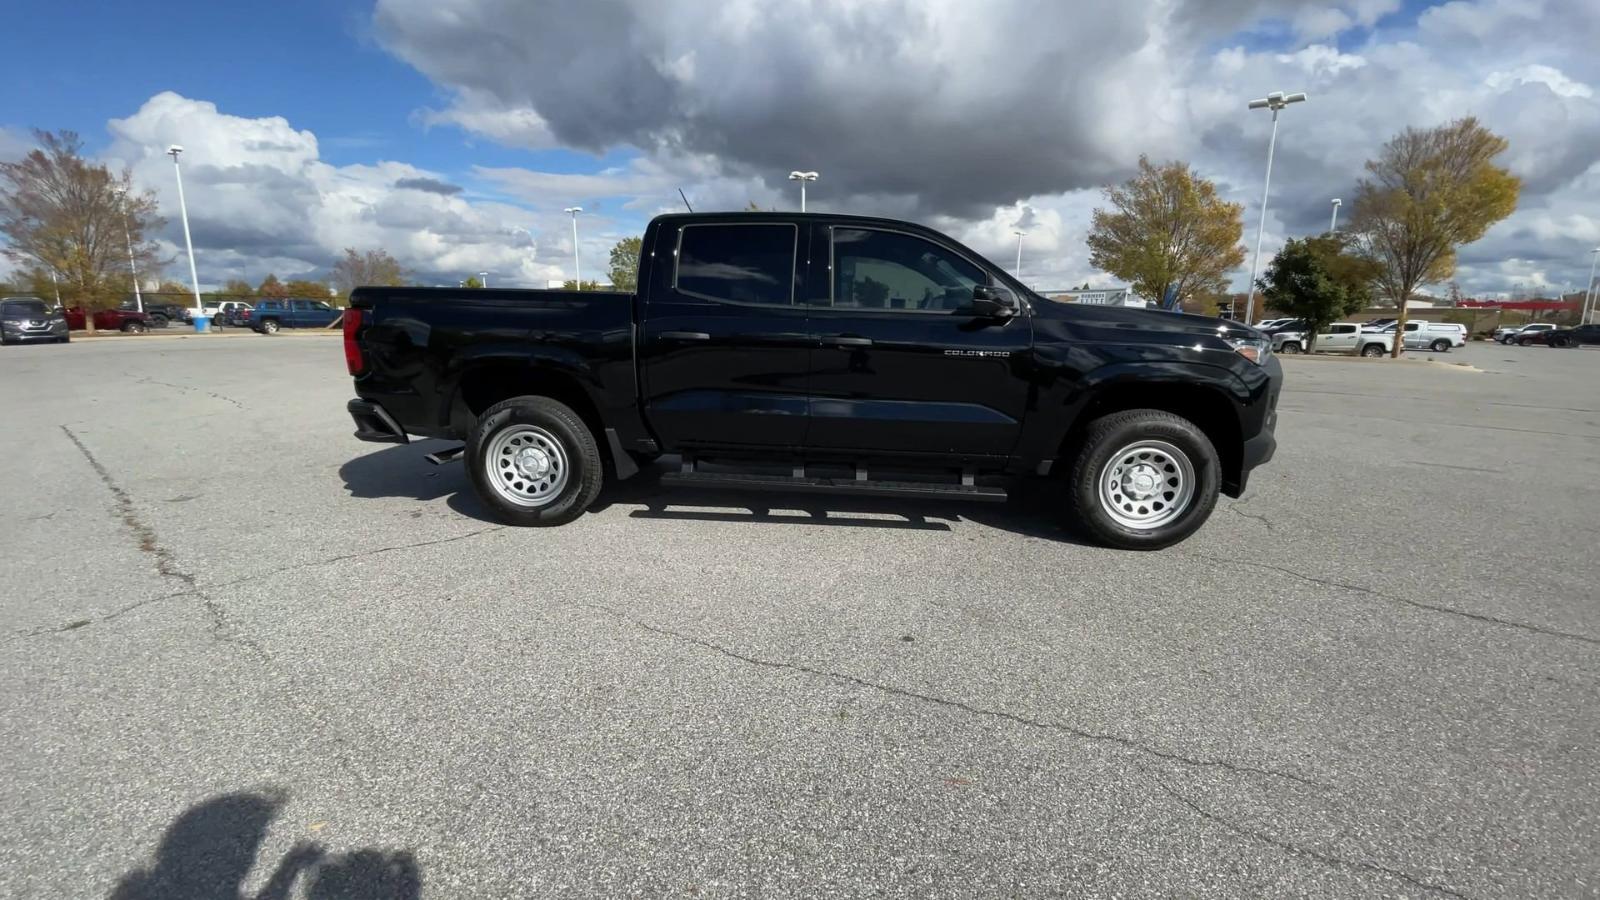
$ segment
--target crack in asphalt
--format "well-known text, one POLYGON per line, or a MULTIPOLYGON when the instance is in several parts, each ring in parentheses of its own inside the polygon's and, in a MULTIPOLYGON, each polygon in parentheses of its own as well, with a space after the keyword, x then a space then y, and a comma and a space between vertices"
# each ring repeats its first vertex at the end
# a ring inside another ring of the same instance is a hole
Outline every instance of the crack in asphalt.
POLYGON ((866 679, 853 675, 814 668, 803 664, 754 657, 704 639, 645 622, 603 605, 576 602, 570 604, 602 613, 650 633, 685 643, 757 667, 800 673, 969 714, 1033 728, 1063 733, 1085 741, 1113 745, 1158 759, 1197 768, 1216 768, 1239 774, 1258 775, 1281 779, 1321 790, 1329 790, 1330 786, 1296 774, 1234 763, 1224 760, 1191 757, 1145 744, 1125 736, 1091 731, 1068 724, 1041 720, 1001 710, 986 709, 962 701, 939 697, 866 679))
POLYGON ((209 586, 214 589, 228 587, 248 582, 272 577, 285 572, 328 565, 333 563, 372 556, 385 553, 449 543, 463 540, 484 534, 503 530, 509 526, 495 525, 459 535, 406 544, 371 549, 310 561, 292 564, 245 576, 209 586))
POLYGON ((1170 786, 1162 779, 1152 773, 1151 777, 1167 794, 1187 807, 1203 820, 1217 825, 1237 835, 1266 844, 1290 854, 1310 859, 1330 867, 1361 871, 1396 878, 1416 887, 1463 900, 1469 900, 1467 895, 1450 887, 1425 880, 1408 872, 1374 863, 1347 859, 1295 844, 1289 841, 1236 823, 1222 815, 1206 809, 1170 786))
POLYGON ((1389 593, 1370 587, 1309 575, 1271 564, 1203 554, 1185 554, 1197 559, 1269 570, 1292 576, 1307 582, 1346 590, 1409 606, 1426 611, 1442 613, 1482 623, 1520 630, 1544 636, 1576 641, 1600 647, 1600 638, 1527 623, 1518 622, 1438 604, 1429 603, 1389 593))
MULTIPOLYGON (((217 601, 198 586, 196 576, 181 567, 170 550, 161 544, 154 529, 139 516, 130 496, 78 436, 64 423, 61 429, 84 457, 114 499, 116 514, 134 537, 139 549, 155 558, 157 571, 161 576, 181 581, 186 589, 173 594, 130 605, 102 619, 115 617, 147 603, 182 596, 198 598, 210 624, 211 635, 214 640, 246 647, 265 659, 269 656, 261 645, 232 628, 225 612, 217 601)), ((84 626, 71 622, 71 629, 59 625, 56 630, 73 630, 84 626)))
POLYGON ((1276 525, 1265 516, 1253 513, 1245 512, 1242 507, 1253 500, 1253 497, 1247 500, 1237 501, 1228 505, 1227 508, 1242 517, 1259 522, 1265 526, 1268 531, 1276 531, 1276 525))
MULTIPOLYGON (((228 396, 211 391, 186 385, 170 383, 146 377, 137 378, 137 383, 163 386, 171 388, 205 395, 228 402, 241 409, 245 408, 241 402, 228 396)), ((130 373, 124 374, 132 377, 130 373)))

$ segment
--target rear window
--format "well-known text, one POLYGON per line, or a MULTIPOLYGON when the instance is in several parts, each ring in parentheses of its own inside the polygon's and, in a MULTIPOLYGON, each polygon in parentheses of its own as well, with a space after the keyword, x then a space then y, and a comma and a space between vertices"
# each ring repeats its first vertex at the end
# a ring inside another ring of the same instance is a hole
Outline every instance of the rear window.
POLYGON ((793 301, 798 227, 785 223, 746 223, 742 224, 686 225, 680 233, 675 286, 679 292, 710 300, 767 305, 790 305, 793 301))

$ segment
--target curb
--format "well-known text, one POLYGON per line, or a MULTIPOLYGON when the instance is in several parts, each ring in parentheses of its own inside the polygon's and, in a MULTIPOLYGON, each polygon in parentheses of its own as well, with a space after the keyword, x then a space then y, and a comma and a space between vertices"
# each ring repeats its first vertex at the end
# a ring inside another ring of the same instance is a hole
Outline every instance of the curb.
POLYGON ((1439 359, 1403 356, 1397 359, 1387 357, 1371 358, 1338 354, 1275 354, 1279 360, 1295 360, 1368 365, 1401 365, 1443 367, 1455 371, 1464 371, 1481 373, 1485 371, 1470 364, 1453 362, 1439 359))
MULTIPOLYGON (((242 329, 231 330, 201 334, 190 331, 186 333, 161 333, 154 331, 148 331, 142 334, 127 334, 120 332, 89 334, 74 332, 71 337, 72 341, 135 340, 158 339, 175 340, 200 339, 204 340, 254 337, 259 338, 268 336, 242 329)), ((269 337, 308 338, 342 336, 342 330, 310 329, 306 330, 283 330, 269 337)))

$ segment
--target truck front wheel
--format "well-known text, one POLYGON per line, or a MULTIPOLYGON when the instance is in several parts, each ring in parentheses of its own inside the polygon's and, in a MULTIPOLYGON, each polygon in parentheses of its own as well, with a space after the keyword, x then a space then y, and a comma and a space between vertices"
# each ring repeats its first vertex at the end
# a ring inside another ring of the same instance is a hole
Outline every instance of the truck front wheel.
POLYGON ((477 494, 503 523, 520 526, 549 526, 566 524, 581 515, 593 502, 602 487, 603 471, 599 448, 589 428, 571 408, 553 399, 542 397, 518 397, 493 405, 481 416, 468 441, 465 454, 470 477, 477 494))
POLYGON ((1182 417, 1160 410, 1134 409, 1107 415, 1091 423, 1070 474, 1070 492, 1073 514, 1092 537, 1107 545, 1130 550, 1160 550, 1184 540, 1206 521, 1214 508, 1220 485, 1220 466, 1215 446, 1200 428, 1182 417))

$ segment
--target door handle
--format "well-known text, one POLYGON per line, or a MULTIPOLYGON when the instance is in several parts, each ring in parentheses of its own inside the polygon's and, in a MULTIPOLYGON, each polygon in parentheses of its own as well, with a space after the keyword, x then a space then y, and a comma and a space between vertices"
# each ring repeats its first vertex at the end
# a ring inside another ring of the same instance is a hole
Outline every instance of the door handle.
POLYGON ((689 341, 706 341, 710 339, 710 334, 703 332, 681 331, 665 331, 660 333, 660 338, 664 340, 689 341))
POLYGON ((822 342, 826 345, 841 346, 871 346, 874 342, 869 338, 855 336, 836 335, 832 336, 826 336, 822 338, 822 342))

